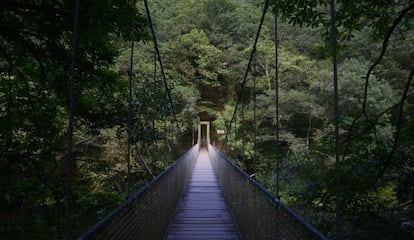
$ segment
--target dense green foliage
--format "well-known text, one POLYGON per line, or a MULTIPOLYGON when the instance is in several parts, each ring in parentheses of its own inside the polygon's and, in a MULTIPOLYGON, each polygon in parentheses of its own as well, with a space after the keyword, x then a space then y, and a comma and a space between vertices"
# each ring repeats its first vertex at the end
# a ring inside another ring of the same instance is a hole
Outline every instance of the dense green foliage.
MULTIPOLYGON (((138 42, 149 38, 146 18, 132 6, 132 1, 81 1, 79 25, 79 50, 75 98, 75 147, 76 173, 72 189, 72 199, 65 199, 65 164, 66 132, 68 119, 69 71, 71 63, 74 9, 74 1, 1 1, 0 28, 0 140, 0 184, 2 193, 0 197, 0 239, 60 239, 64 235, 77 235, 111 210, 125 198, 126 178, 126 129, 128 79, 125 70, 129 64, 119 58, 127 51, 131 37, 132 18, 136 21, 133 39, 138 42), (73 222, 73 233, 64 233, 64 222, 73 222), (64 215, 66 202, 72 202, 69 217, 64 215)), ((135 114, 133 143, 140 147, 133 149, 133 158, 129 188, 135 189, 150 177, 139 161, 138 154, 146 159, 159 148, 166 148, 164 121, 169 115, 169 110, 162 111, 158 109, 168 107, 163 88, 158 86, 151 87, 139 85, 135 89, 136 93, 134 105, 135 114)), ((151 158, 151 165, 156 174, 163 169, 171 159, 171 151, 163 151, 167 154, 154 154, 151 158)))
MULTIPOLYGON (((78 235, 124 200, 127 189, 136 190, 150 178, 151 171, 157 174, 192 143, 192 134, 199 119, 212 121, 212 142, 220 147, 248 172, 253 175, 271 191, 275 191, 276 162, 280 160, 281 199, 330 237, 334 237, 335 213, 332 67, 331 60, 329 0, 293 1, 289 0, 271 1, 237 114, 226 144, 214 131, 229 126, 248 61, 263 6, 263 1, 246 0, 213 0, 149 1, 167 80, 181 128, 176 128, 149 32, 142 1, 134 8, 131 1, 123 0, 99 1, 81 1, 79 53, 76 88, 75 136, 76 174, 73 186, 72 236, 78 235), (127 139, 128 82, 132 18, 134 18, 133 114, 132 154, 131 175, 127 177, 126 150, 127 139), (276 2, 279 19, 279 61, 280 143, 275 142, 275 77, 274 10, 276 2)), ((344 239, 410 239, 414 237, 414 107, 411 83, 414 66, 414 10, 409 0, 367 1, 337 0, 339 45, 339 71, 341 162, 341 195, 344 239), (368 71, 380 56, 382 49, 386 50, 378 63, 367 78, 368 71)), ((57 239, 63 236, 65 194, 64 161, 68 115, 68 87, 73 29, 73 1, 30 1, 9 0, 0 2, 0 187, 0 239, 57 239)))

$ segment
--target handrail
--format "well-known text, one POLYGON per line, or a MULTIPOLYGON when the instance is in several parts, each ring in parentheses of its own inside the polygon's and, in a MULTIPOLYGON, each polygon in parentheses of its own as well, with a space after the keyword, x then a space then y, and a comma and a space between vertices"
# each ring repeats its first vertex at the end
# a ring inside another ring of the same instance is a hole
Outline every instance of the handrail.
POLYGON ((160 174, 128 199, 113 211, 78 238, 79 240, 94 239, 162 239, 173 215, 180 199, 191 176, 192 169, 198 153, 199 146, 195 145, 186 153, 168 167, 160 174))
POLYGON ((210 144, 209 146, 209 155, 223 191, 225 197, 243 239, 312 239, 327 240, 327 238, 310 224, 298 215, 290 208, 284 204, 255 180, 246 173, 241 168, 210 144))

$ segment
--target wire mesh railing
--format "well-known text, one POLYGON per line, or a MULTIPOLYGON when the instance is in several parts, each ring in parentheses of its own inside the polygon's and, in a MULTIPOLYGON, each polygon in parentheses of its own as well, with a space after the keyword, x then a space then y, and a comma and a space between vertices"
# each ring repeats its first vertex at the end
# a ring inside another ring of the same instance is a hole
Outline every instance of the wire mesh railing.
POLYGON ((171 165, 157 177, 139 191, 132 195, 129 199, 77 239, 121 239, 125 240, 130 239, 163 239, 164 235, 167 230, 174 213, 189 180, 191 176, 192 170, 198 154, 199 147, 196 145, 171 165))
POLYGON ((234 217, 235 222, 243 239, 296 239, 300 240, 305 239, 327 239, 311 225, 292 211, 291 209, 283 204, 262 186, 253 179, 238 166, 211 145, 209 145, 209 152, 210 158, 230 210, 234 217))

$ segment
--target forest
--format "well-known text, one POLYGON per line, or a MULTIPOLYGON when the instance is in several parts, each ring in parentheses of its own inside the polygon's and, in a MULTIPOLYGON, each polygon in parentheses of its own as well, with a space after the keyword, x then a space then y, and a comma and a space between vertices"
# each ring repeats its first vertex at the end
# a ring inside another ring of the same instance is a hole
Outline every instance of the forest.
MULTIPOLYGON (((77 0, 1 0, 0 8, 0 239, 69 239, 77 237, 156 176, 194 144, 198 121, 212 121, 212 143, 296 212, 329 237, 335 240, 336 188, 336 174, 335 129, 330 2, 326 0, 148 0, 151 22, 148 18, 143 0, 98 0, 80 1, 77 30, 74 25, 77 0), (265 3, 269 3, 255 50, 253 46, 265 3), (73 142, 73 151, 68 153, 68 142, 73 142), (74 95, 68 90, 75 86, 74 95), (250 69, 249 56, 253 52, 250 69)), ((414 73, 414 3, 410 0, 359 1, 354 0, 336 0, 336 22, 338 73, 339 138, 341 222, 343 239, 414 239, 414 93, 412 84, 414 73)))

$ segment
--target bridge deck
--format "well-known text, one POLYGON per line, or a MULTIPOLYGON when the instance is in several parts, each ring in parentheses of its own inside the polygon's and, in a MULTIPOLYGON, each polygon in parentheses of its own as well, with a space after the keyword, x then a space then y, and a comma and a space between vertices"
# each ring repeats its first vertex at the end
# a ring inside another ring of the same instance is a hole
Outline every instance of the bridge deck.
POLYGON ((225 202, 224 197, 211 165, 207 150, 201 149, 191 178, 179 207, 177 210, 175 218, 171 225, 166 239, 172 240, 175 239, 239 239, 232 217, 225 202))

